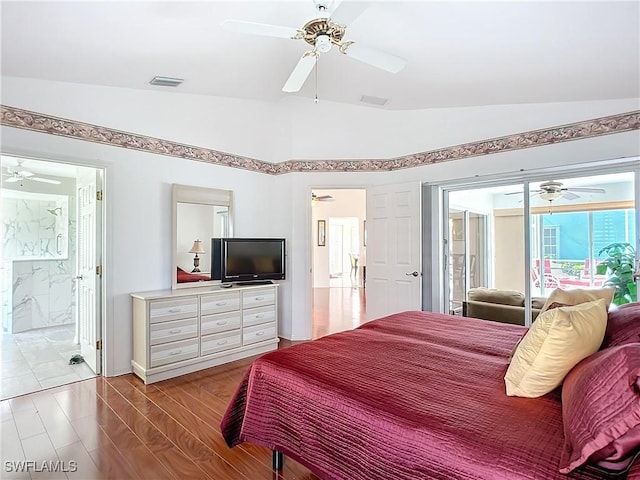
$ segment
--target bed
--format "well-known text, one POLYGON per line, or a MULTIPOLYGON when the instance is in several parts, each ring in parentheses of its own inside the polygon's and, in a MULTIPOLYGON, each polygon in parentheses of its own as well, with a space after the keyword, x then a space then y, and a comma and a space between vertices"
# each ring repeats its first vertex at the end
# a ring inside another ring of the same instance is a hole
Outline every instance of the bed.
MULTIPOLYGON (((525 327, 427 312, 405 312, 369 322, 354 330, 332 335, 267 354, 254 362, 246 373, 229 405, 221 425, 223 436, 230 447, 246 442, 264 446, 297 460, 323 479, 411 479, 591 479, 606 478, 601 471, 582 468, 565 475, 558 472, 563 440, 561 388, 536 399, 505 396, 504 375, 514 346, 526 331, 525 327)), ((640 475, 636 461, 628 478, 640 475)))
POLYGON ((179 267, 177 267, 177 283, 199 282, 204 281, 211 281, 211 276, 206 274, 196 273, 191 273, 186 271, 179 267))

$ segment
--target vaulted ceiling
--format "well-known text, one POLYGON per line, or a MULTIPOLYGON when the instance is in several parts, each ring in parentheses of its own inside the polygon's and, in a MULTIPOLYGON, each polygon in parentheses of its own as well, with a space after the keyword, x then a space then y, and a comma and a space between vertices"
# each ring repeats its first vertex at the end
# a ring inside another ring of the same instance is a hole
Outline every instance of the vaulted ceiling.
POLYGON ((126 2, 2 1, 2 75, 140 89, 149 89, 276 102, 291 95, 313 98, 317 91, 319 99, 360 105, 362 95, 388 99, 386 105, 371 108, 407 109, 640 98, 640 1, 469 1, 373 1, 347 28, 345 38, 407 59, 407 67, 394 75, 341 54, 336 47, 319 57, 316 83, 314 72, 298 93, 284 93, 280 90, 303 53, 311 48, 304 41, 233 33, 223 29, 220 24, 229 18, 298 28, 319 15, 312 0, 284 1, 132 1, 126 2), (177 88, 150 86, 148 81, 156 75, 183 78, 185 82, 177 88))

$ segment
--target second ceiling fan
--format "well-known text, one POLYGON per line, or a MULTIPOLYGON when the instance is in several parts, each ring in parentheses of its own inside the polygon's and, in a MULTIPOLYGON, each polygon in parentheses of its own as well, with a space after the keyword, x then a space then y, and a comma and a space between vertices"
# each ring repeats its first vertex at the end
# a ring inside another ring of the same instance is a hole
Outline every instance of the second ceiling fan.
POLYGON ((56 185, 58 185, 62 182, 52 179, 38 176, 33 172, 22 167, 22 162, 19 161, 15 167, 6 167, 6 173, 1 174, 7 178, 3 181, 7 183, 18 183, 22 186, 25 180, 56 185))
POLYGON ((347 56, 391 73, 396 73, 403 69, 406 64, 406 60, 398 56, 365 46, 350 40, 344 40, 347 25, 357 18, 369 5, 365 2, 355 2, 343 1, 331 12, 333 0, 313 0, 320 16, 309 21, 299 29, 290 27, 236 20, 225 20, 222 25, 226 30, 242 33, 299 40, 303 40, 313 47, 302 55, 297 64, 282 88, 283 92, 296 92, 300 90, 313 69, 320 54, 329 52, 333 44, 337 46, 340 52, 347 56))
MULTIPOLYGON (((536 195, 543 200, 551 202, 560 198, 563 198, 569 200, 574 200, 581 196, 574 192, 589 193, 597 193, 602 194, 607 192, 603 188, 580 187, 565 187, 563 183, 558 181, 547 181, 540 184, 538 189, 529 190, 532 195, 536 195)), ((519 194, 523 192, 521 191, 505 193, 506 195, 519 194)))

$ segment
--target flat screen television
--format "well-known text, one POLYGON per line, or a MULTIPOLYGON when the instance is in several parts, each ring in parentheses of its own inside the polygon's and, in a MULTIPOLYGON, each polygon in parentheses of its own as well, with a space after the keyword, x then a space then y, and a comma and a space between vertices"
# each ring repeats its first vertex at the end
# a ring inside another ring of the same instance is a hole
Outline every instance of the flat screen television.
POLYGON ((285 239, 281 238, 218 238, 220 245, 220 278, 223 283, 234 282, 255 282, 285 279, 285 239))

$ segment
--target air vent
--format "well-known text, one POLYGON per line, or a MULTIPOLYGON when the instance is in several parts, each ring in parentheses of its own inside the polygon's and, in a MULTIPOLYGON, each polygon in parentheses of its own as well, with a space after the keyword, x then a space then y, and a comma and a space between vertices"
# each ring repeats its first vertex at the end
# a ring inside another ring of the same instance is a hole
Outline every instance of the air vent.
POLYGON ((185 81, 183 79, 168 77, 156 76, 149 82, 151 85, 164 86, 176 87, 185 81))
POLYGON ((360 101, 364 103, 367 103, 382 106, 386 104, 388 100, 388 99, 377 97, 365 95, 362 95, 360 101))

